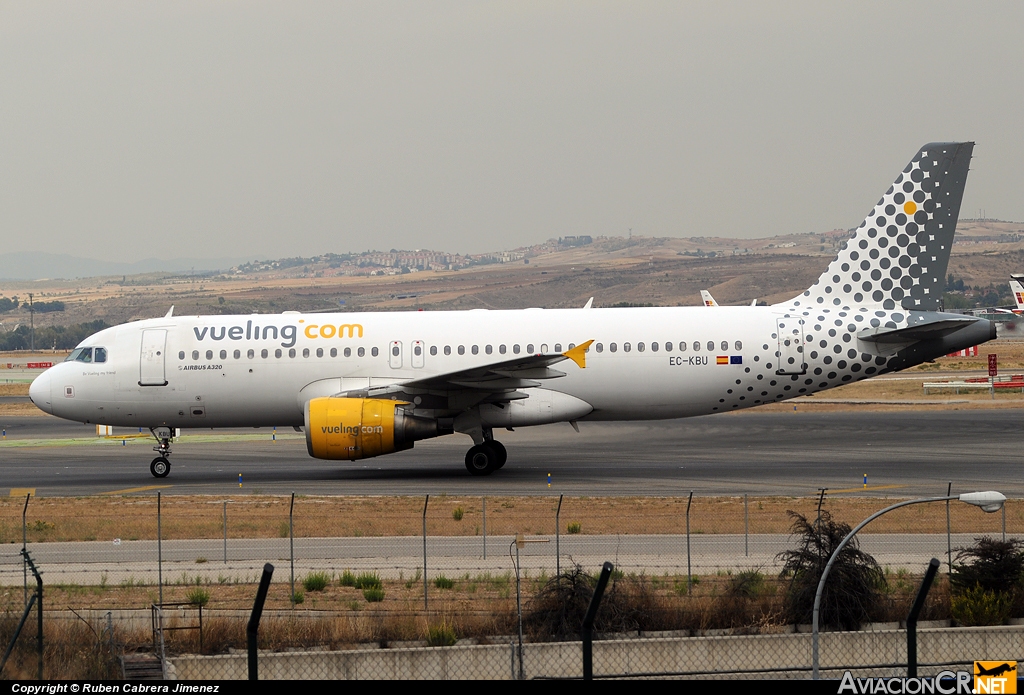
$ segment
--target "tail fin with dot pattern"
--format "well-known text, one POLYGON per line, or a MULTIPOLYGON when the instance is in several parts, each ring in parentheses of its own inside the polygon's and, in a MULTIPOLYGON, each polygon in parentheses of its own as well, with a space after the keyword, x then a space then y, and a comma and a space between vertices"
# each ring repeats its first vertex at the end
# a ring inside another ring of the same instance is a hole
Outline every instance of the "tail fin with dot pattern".
POLYGON ((974 143, 931 143, 922 147, 884 195, 827 269, 810 288, 786 304, 796 307, 872 306, 887 310, 901 308, 908 311, 938 311, 946 281, 946 273, 974 143))

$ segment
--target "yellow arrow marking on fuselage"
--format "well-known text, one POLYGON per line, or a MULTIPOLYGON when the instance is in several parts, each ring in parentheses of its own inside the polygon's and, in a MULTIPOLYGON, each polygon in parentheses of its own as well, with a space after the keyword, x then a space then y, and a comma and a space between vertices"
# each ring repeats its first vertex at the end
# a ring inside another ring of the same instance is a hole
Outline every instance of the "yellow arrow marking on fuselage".
POLYGON ((577 346, 563 353, 562 354, 576 363, 581 369, 586 368, 586 360, 585 355, 586 351, 593 342, 593 340, 589 340, 584 343, 577 346))

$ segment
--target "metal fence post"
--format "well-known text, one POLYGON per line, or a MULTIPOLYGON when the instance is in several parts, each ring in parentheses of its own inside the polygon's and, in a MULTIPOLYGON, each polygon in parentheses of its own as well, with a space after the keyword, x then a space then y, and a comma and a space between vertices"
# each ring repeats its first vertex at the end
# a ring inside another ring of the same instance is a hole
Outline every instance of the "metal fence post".
POLYGON ((1006 507, 1005 503, 1002 507, 1001 511, 1002 521, 1001 519, 1002 529, 1002 541, 1005 542, 1006 538, 1006 507))
MULTIPOLYGON (((952 564, 951 557, 951 529, 950 506, 950 500, 946 500, 946 507, 947 533, 947 568, 948 576, 951 577, 952 564)), ((951 496, 951 480, 947 487, 947 497, 951 496)))
POLYGON ((486 498, 485 495, 482 499, 483 519, 483 559, 486 560, 487 554, 487 537, 486 514, 486 498))
POLYGON ((22 516, 23 526, 23 571, 24 593, 24 603, 28 602, 27 580, 28 566, 25 553, 27 553, 27 509, 31 495, 32 494, 27 492, 22 516))
POLYGON ((294 564, 294 545, 293 522, 293 513, 295 493, 292 491, 289 512, 289 533, 290 555, 290 600, 293 607, 295 606, 295 587, 294 564))
POLYGON ((226 565, 227 561, 227 521, 226 506, 227 502, 225 500, 223 503, 223 529, 224 533, 223 544, 223 560, 226 565))
POLYGON ((424 598, 424 611, 428 613, 428 593, 427 570, 427 529, 426 520, 427 508, 429 501, 429 494, 426 494, 422 517, 423 545, 423 576, 424 598))
POLYGON ((744 493, 744 530, 745 552, 745 557, 749 557, 749 517, 748 494, 744 493))
POLYGON ((924 604, 928 592, 931 586, 940 564, 936 558, 931 558, 929 565, 916 598, 907 619, 907 641, 908 677, 917 677, 917 621, 924 604))
POLYGON ((690 536, 690 509, 692 501, 693 491, 691 490, 689 495, 686 513, 686 537, 687 559, 687 594, 691 594, 692 584, 691 551, 690 536))
POLYGON ((161 494, 158 490, 157 495, 158 500, 157 513, 157 527, 158 563, 158 574, 159 596, 159 602, 162 607, 163 601, 162 561, 162 530, 161 499, 161 494))
POLYGON ((248 680, 258 680, 258 664, 257 653, 259 624, 274 569, 272 563, 265 563, 250 619, 246 627, 248 660, 248 680))
POLYGON ((581 627, 583 662, 583 680, 593 680, 592 648, 593 634, 593 626, 602 597, 613 569, 612 563, 604 562, 594 593, 581 627))
POLYGON ((560 576, 560 508, 561 508, 564 495, 560 494, 556 514, 556 577, 560 576))

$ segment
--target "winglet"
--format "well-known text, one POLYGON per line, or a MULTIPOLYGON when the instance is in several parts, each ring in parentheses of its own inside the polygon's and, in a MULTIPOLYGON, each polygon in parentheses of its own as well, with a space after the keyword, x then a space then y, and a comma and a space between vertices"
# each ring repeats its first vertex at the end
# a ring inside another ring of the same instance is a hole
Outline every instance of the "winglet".
POLYGON ((588 309, 592 308, 594 297, 590 297, 586 303, 583 308, 588 309))
POLYGON ((174 305, 171 305, 171 306, 164 318, 171 318, 173 314, 174 309, 174 305))
POLYGON ((593 340, 589 340, 584 343, 577 346, 561 354, 573 361, 582 369, 586 368, 586 360, 585 355, 586 351, 593 342, 593 340))

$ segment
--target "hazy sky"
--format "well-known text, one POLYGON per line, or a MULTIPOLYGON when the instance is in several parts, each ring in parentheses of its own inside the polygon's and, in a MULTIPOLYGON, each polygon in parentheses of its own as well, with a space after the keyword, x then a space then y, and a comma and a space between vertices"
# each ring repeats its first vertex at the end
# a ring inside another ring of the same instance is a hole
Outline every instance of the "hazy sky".
POLYGON ((978 143, 961 215, 1024 221, 1024 3, 836 2, 387 2, 7 2, 0 2, 0 252, 42 250, 127 260, 156 256, 285 256, 397 247, 476 252, 519 246, 566 234, 716 235, 750 237, 856 226, 922 143, 970 138, 978 143))

